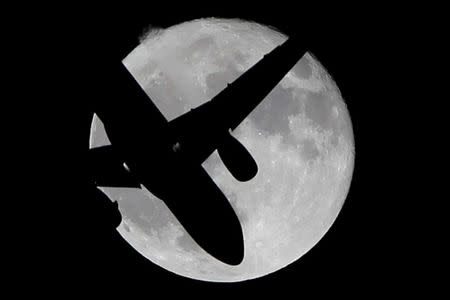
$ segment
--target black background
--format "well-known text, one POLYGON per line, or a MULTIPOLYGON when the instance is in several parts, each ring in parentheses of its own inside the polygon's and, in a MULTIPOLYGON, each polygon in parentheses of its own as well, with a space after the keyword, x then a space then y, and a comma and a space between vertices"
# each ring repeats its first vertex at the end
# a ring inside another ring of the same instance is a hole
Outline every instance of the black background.
POLYGON ((402 108, 405 100, 396 88, 406 83, 397 80, 404 71, 402 59, 413 55, 399 46, 417 29, 409 25, 411 16, 408 7, 346 6, 334 7, 310 6, 300 2, 263 4, 245 3, 183 4, 173 2, 143 5, 91 6, 69 6, 59 8, 45 25, 45 30, 50 37, 45 52, 50 55, 52 62, 46 69, 45 78, 51 82, 51 94, 56 100, 52 110, 58 112, 53 120, 58 126, 55 132, 58 147, 48 150, 56 164, 50 184, 56 188, 45 205, 51 217, 40 216, 39 228, 47 228, 36 235, 36 257, 28 257, 17 276, 30 278, 34 289, 49 291, 60 290, 85 293, 94 289, 102 294, 125 292, 138 293, 149 297, 160 291, 180 293, 191 289, 213 293, 224 291, 236 292, 249 291, 262 295, 270 291, 284 298, 290 292, 299 297, 329 295, 401 294, 420 288, 413 284, 418 272, 417 263, 413 263, 411 249, 405 246, 409 236, 419 234, 405 218, 415 199, 404 194, 414 185, 404 174, 413 155, 403 150, 413 145, 407 130, 406 113, 402 108), (159 267, 144 258, 125 242, 114 229, 113 209, 109 200, 89 182, 85 160, 92 114, 92 102, 107 85, 107 75, 102 73, 109 61, 135 47, 139 38, 149 26, 163 28, 200 17, 239 18, 273 26, 288 34, 303 34, 312 52, 335 79, 347 104, 353 124, 356 148, 355 167, 349 194, 336 221, 321 241, 299 260, 277 272, 255 280, 229 284, 204 282, 181 277, 159 267))

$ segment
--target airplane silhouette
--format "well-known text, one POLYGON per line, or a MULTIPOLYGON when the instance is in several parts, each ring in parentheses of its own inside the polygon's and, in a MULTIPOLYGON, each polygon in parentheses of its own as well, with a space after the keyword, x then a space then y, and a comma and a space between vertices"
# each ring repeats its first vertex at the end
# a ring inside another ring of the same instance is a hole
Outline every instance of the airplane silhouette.
POLYGON ((157 108, 122 64, 118 63, 110 67, 111 83, 106 89, 113 90, 113 94, 119 101, 100 100, 95 111, 104 124, 111 145, 91 149, 89 155, 92 179, 97 186, 138 187, 145 186, 149 191, 164 202, 194 240, 208 253, 227 264, 238 265, 244 258, 244 247, 242 227, 236 214, 227 198, 201 165, 216 149, 224 165, 237 180, 245 182, 253 178, 258 172, 257 164, 245 147, 230 134, 264 99, 306 52, 305 46, 298 37, 292 37, 266 55, 242 75, 209 101, 169 122, 157 108))

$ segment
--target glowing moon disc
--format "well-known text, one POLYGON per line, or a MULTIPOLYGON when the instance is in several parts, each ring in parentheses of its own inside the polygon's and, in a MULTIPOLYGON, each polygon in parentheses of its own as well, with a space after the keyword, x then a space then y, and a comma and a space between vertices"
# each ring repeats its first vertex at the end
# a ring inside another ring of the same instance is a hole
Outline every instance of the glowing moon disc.
MULTIPOLYGON (((117 231, 141 254, 156 264, 182 276, 209 281, 239 281, 262 276, 275 271, 295 261, 308 251, 321 239, 337 217, 348 192, 353 171, 354 157, 354 143, 351 122, 346 106, 336 85, 326 71, 312 55, 307 53, 271 93, 241 124, 233 133, 247 148, 258 164, 259 172, 250 182, 240 183, 232 177, 215 152, 203 165, 213 179, 226 195, 237 213, 243 227, 245 244, 245 257, 241 264, 233 267, 222 263, 209 255, 194 242, 163 202, 144 189, 101 187, 111 200, 118 201, 123 220, 117 231)), ((262 57, 286 39, 284 35, 262 25, 238 20, 201 19, 171 27, 165 30, 151 31, 142 42, 122 61, 169 121, 210 99, 262 57)), ((91 132, 91 148, 108 143, 101 121, 94 116, 91 132)), ((142 139, 153 139, 150 132, 142 139)))

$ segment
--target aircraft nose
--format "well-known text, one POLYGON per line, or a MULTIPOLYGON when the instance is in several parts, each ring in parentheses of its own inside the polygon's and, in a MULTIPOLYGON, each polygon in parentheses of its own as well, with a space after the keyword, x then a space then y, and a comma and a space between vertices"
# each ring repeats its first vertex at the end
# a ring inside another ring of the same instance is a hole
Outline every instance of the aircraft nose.
POLYGON ((213 224, 210 224, 208 230, 209 231, 208 236, 201 240, 199 240, 199 245, 206 251, 217 259, 227 264, 235 266, 240 264, 244 257, 244 243, 242 229, 239 221, 236 217, 232 219, 225 216, 216 216, 216 220, 214 220, 213 224))
MULTIPOLYGON (((218 188, 208 190, 204 185, 202 189, 198 189, 195 193, 188 188, 176 190, 185 195, 181 198, 181 194, 173 198, 179 201, 166 201, 169 207, 186 231, 201 248, 217 259, 229 265, 237 265, 241 263, 244 257, 244 241, 242 228, 239 220, 234 210, 228 200, 218 188)), ((170 196, 165 199, 170 199, 170 196)))
POLYGON ((241 263, 244 257, 244 242, 242 229, 239 220, 231 206, 227 202, 228 206, 217 207, 217 200, 208 199, 212 201, 204 201, 201 206, 197 206, 197 210, 195 212, 191 209, 184 212, 178 212, 177 217, 188 233, 201 248, 214 257, 224 263, 235 266, 241 263))
POLYGON ((195 204, 191 200, 190 204, 196 206, 196 210, 188 210, 184 213, 180 212, 177 216, 186 230, 194 240, 201 248, 214 257, 222 262, 233 266, 241 263, 244 257, 244 243, 242 227, 237 216, 229 203, 224 201, 218 201, 218 199, 207 199, 210 201, 200 201, 195 204))
POLYGON ((181 165, 173 168, 178 170, 178 172, 163 174, 162 178, 169 178, 172 180, 164 180, 168 183, 173 184, 173 186, 164 185, 158 190, 153 189, 153 193, 157 192, 157 196, 164 201, 173 214, 191 237, 201 248, 217 259, 229 265, 237 265, 241 263, 244 257, 244 243, 242 227, 235 211, 227 198, 202 167, 197 167, 181 165))

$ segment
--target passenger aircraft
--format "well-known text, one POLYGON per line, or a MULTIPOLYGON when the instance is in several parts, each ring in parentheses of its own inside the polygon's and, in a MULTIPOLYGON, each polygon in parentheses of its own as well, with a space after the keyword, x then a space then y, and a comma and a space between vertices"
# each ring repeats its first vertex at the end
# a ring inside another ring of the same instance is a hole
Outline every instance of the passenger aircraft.
POLYGON ((257 164, 245 147, 230 134, 263 100, 305 53, 305 47, 298 38, 292 37, 269 53, 212 99, 169 122, 121 63, 112 66, 110 72, 111 84, 104 89, 113 90, 116 101, 105 99, 95 108, 95 112, 103 122, 111 145, 90 149, 89 160, 93 181, 98 186, 137 187, 143 186, 164 202, 190 235, 205 251, 226 264, 237 265, 244 259, 244 244, 241 224, 228 199, 203 168, 202 164, 216 149, 225 166, 236 179, 242 182, 251 180, 258 172, 257 164))

